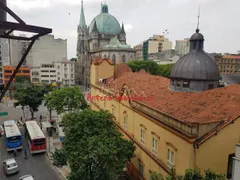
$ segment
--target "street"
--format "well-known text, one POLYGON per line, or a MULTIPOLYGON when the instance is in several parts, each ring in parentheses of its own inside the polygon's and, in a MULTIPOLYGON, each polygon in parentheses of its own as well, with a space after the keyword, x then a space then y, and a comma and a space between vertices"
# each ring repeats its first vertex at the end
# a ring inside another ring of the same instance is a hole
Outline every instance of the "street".
MULTIPOLYGON (((3 180, 16 180, 20 177, 27 174, 30 174, 34 176, 35 180, 59 180, 63 179, 62 177, 57 171, 51 164, 47 156, 45 155, 48 153, 42 154, 31 155, 28 149, 29 148, 27 148, 28 152, 28 158, 29 159, 25 160, 23 155, 23 151, 19 151, 16 160, 19 166, 20 171, 18 174, 7 177, 5 175, 3 172, 2 167, 0 167, 1 171, 0 172, 0 179, 3 180)), ((10 119, 15 120, 19 120, 22 115, 22 111, 21 108, 14 108, 9 102, 8 106, 10 107, 6 107, 4 104, 0 103, 0 112, 8 112, 8 116, 6 116, 0 117, 0 124, 2 124, 2 121, 10 119)), ((11 158, 15 157, 14 156, 12 152, 8 153, 6 150, 5 139, 5 135, 0 138, 0 158, 1 163, 6 159, 11 158)), ((42 106, 41 105, 39 112, 34 116, 39 118, 40 113, 43 117, 47 115, 47 113, 46 109, 42 106)), ((27 146, 27 143, 23 135, 23 143, 24 147, 28 147, 27 146)), ((23 131, 23 127, 20 127, 20 131, 24 134, 23 131)), ((28 113, 30 119, 30 112, 29 114, 28 113)))

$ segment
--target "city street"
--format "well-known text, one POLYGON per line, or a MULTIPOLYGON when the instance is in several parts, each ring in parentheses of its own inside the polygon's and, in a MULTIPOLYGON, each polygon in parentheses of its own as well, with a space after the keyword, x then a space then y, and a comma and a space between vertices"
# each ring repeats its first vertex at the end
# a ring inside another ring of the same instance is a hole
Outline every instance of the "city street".
MULTIPOLYGON (((28 160, 24 160, 23 154, 24 153, 20 151, 16 159, 20 169, 20 171, 18 174, 7 177, 5 175, 3 172, 2 167, 0 167, 0 179, 3 180, 16 180, 23 175, 28 174, 30 174, 34 176, 35 180, 59 180, 63 179, 62 177, 55 168, 51 165, 49 160, 46 154, 41 154, 31 155, 28 150, 28 160)), ((4 104, 0 103, 0 112, 8 112, 8 116, 6 116, 0 117, 0 124, 2 124, 2 121, 10 119, 15 120, 19 120, 22 115, 22 111, 21 108, 15 108, 11 105, 10 101, 7 108, 4 104)), ((0 166, 2 166, 2 162, 6 159, 11 158, 15 157, 14 156, 12 152, 8 153, 6 150, 5 141, 5 136, 4 136, 0 138, 0 158, 1 164, 0 166)), ((47 115, 47 110, 42 105, 38 113, 34 116, 39 118, 40 113, 43 117, 47 115)), ((27 147, 27 143, 24 138, 24 147, 27 147)), ((19 127, 23 135, 23 127, 19 127)), ((31 117, 29 112, 28 116, 31 117)))

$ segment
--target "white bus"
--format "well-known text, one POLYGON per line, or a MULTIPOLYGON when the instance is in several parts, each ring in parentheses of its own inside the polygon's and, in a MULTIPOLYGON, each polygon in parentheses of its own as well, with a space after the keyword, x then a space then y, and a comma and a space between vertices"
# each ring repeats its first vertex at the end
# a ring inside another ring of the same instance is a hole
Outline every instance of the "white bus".
POLYGON ((22 137, 19 129, 16 122, 14 121, 16 120, 6 120, 8 121, 4 121, 3 125, 6 137, 6 139, 7 151, 11 151, 15 149, 22 149, 22 137))
POLYGON ((31 154, 38 153, 46 152, 46 138, 44 134, 39 126, 36 121, 27 121, 26 124, 26 131, 28 139, 28 143, 31 154))

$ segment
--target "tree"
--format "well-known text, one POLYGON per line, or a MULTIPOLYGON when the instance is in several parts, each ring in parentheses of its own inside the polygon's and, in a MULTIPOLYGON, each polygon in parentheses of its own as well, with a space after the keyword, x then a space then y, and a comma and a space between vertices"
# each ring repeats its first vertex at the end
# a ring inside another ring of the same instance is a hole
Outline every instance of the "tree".
POLYGON ((158 75, 169 78, 171 73, 171 71, 173 67, 175 64, 166 64, 164 65, 158 65, 157 75, 158 75))
POLYGON ((162 173, 157 172, 153 172, 152 174, 151 172, 151 178, 149 179, 154 180, 165 180, 165 179, 162 173))
POLYGON ((70 61, 76 62, 77 60, 77 58, 71 58, 70 61))
POLYGON ((79 109, 84 109, 88 107, 87 103, 84 96, 80 90, 80 88, 78 87, 72 87, 68 88, 63 88, 56 90, 54 90, 50 93, 45 96, 45 104, 47 107, 48 108, 52 110, 56 110, 58 114, 64 113, 66 110, 66 108, 71 111, 79 109))
POLYGON ((75 112, 64 115, 63 120, 65 136, 64 145, 64 149, 68 156, 68 161, 70 165, 71 171, 69 178, 69 180, 90 180, 115 180, 122 173, 127 161, 128 161, 133 157, 135 149, 134 143, 124 139, 122 134, 118 131, 115 123, 114 122, 114 116, 106 111, 94 111, 87 109, 83 111, 75 112))
POLYGON ((52 154, 51 158, 53 161, 53 165, 60 167, 65 166, 63 165, 67 165, 67 155, 64 149, 57 149, 53 152, 55 153, 50 153, 52 154))
POLYGON ((44 95, 44 89, 38 86, 31 84, 27 85, 29 86, 24 86, 17 89, 16 90, 14 94, 13 93, 14 97, 17 101, 14 105, 15 106, 22 105, 23 107, 25 106, 29 106, 32 118, 33 120, 34 118, 34 112, 37 111, 38 111, 38 106, 41 105, 44 95))
POLYGON ((16 76, 15 81, 15 82, 20 83, 27 81, 30 82, 30 77, 28 76, 16 76))
POLYGON ((148 72, 152 75, 157 75, 158 68, 158 64, 156 62, 152 61, 131 61, 126 64, 131 68, 133 72, 137 72, 141 70, 142 69, 143 69, 147 72, 148 72))

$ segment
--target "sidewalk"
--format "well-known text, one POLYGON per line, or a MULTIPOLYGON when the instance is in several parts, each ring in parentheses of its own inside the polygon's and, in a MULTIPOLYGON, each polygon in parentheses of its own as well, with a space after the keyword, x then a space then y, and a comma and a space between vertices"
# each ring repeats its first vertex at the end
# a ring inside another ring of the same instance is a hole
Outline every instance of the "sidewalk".
MULTIPOLYGON (((54 132, 52 137, 49 137, 48 133, 47 132, 43 130, 44 133, 47 138, 47 154, 49 158, 50 159, 53 152, 55 152, 56 149, 61 149, 62 147, 62 142, 61 144, 60 139, 58 135, 57 136, 55 132, 54 132)), ((70 170, 69 166, 64 166, 62 167, 56 167, 56 168, 61 175, 66 179, 67 179, 66 177, 70 174, 71 170, 70 170)))

